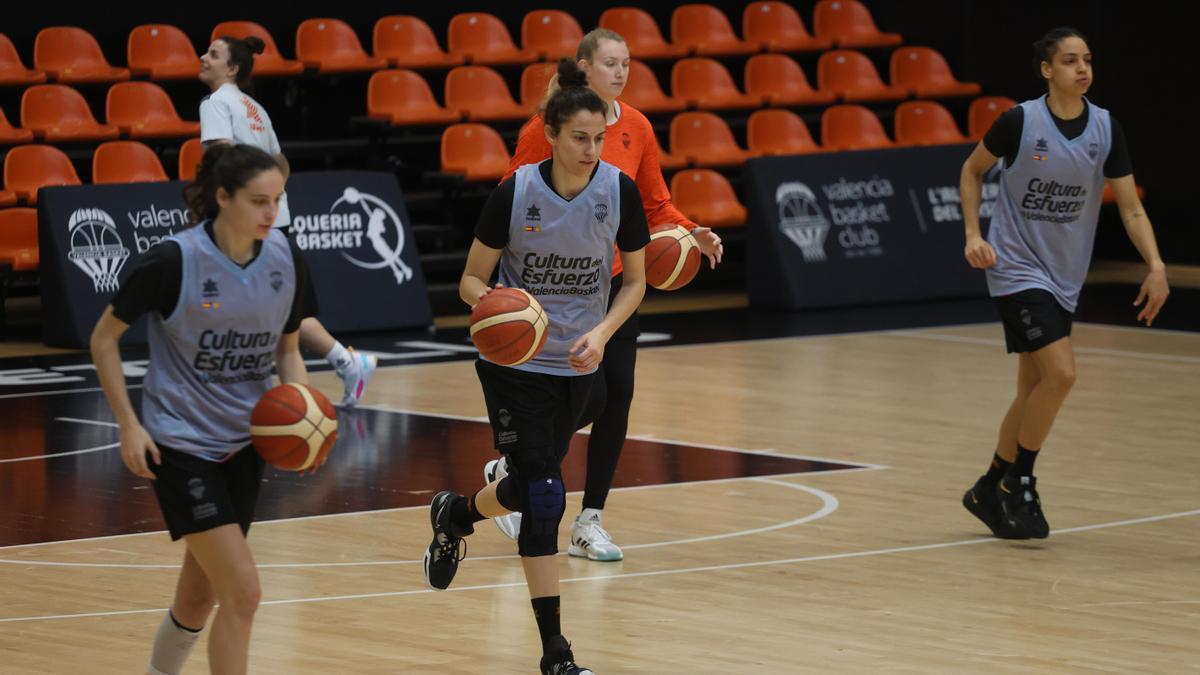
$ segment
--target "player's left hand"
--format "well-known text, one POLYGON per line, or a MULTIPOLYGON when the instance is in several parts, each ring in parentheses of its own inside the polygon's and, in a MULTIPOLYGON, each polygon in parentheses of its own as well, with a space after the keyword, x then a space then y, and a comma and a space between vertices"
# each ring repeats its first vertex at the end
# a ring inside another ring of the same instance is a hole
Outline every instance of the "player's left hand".
POLYGON ((723 255, 723 244, 721 239, 712 229, 698 226, 691 231, 700 249, 701 253, 707 257, 710 263, 710 269, 715 269, 716 265, 720 263, 723 255))
POLYGON ((568 363, 574 370, 585 373, 594 370, 602 361, 607 338, 603 331, 598 327, 579 338, 569 350, 568 363))
POLYGON ((1150 326, 1164 304, 1169 294, 1169 286, 1167 280, 1165 268, 1151 270, 1147 275, 1140 288, 1138 296, 1133 303, 1134 307, 1143 306, 1138 314, 1136 320, 1145 322, 1146 326, 1150 326))

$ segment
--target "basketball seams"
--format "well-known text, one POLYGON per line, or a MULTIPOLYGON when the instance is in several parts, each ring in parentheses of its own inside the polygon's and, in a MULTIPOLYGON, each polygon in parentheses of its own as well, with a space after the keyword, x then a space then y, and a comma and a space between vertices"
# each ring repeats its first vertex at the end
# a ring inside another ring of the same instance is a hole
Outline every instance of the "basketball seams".
POLYGON ((332 408, 326 399, 308 385, 288 383, 270 391, 275 394, 262 398, 251 417, 251 435, 260 439, 264 443, 267 454, 274 458, 271 463, 288 470, 302 471, 312 467, 321 456, 323 447, 331 444, 336 437, 336 411, 331 415, 326 411, 326 407, 332 408), (291 424, 254 424, 254 417, 261 421, 263 417, 271 418, 296 419, 291 424), (297 453, 304 451, 304 461, 298 466, 293 466, 297 453), (296 410, 296 394, 304 405, 304 411, 296 410), (295 439, 295 443, 287 443, 288 437, 295 439))
POLYGON ((486 344, 499 338, 504 339, 503 329, 520 331, 503 343, 480 351, 481 355, 503 365, 518 365, 532 359, 544 345, 549 322, 544 310, 534 297, 525 290, 517 288, 502 288, 492 292, 503 294, 498 296, 486 296, 482 303, 488 301, 488 297, 495 297, 494 307, 481 308, 478 303, 473 311, 470 334, 478 350, 480 341, 487 334, 486 344), (522 344, 526 340, 531 340, 529 349, 513 361, 506 358, 497 358, 502 355, 509 356, 513 347, 522 344), (518 308, 508 309, 516 300, 523 300, 524 304, 518 308), (501 310, 489 316, 478 318, 483 311, 491 312, 501 310))

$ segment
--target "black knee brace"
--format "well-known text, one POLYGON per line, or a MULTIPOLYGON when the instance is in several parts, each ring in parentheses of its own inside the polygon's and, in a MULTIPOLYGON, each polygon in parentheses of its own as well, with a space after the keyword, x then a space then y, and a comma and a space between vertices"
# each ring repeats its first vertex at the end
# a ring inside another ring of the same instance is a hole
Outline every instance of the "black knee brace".
POLYGON ((559 466, 548 447, 543 453, 538 452, 537 457, 517 458, 517 486, 524 482, 523 514, 518 541, 520 555, 524 557, 536 557, 557 554, 557 537, 559 525, 565 510, 565 492, 559 466))

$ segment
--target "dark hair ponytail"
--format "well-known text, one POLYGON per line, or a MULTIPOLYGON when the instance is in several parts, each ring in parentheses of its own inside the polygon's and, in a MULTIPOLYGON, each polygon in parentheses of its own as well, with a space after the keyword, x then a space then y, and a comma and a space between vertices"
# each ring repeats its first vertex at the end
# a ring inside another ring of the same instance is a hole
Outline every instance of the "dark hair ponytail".
POLYGON ((1055 28, 1048 32, 1033 44, 1033 65, 1035 74, 1039 82, 1045 82, 1041 69, 1041 62, 1052 63, 1053 55, 1057 52, 1059 42, 1072 37, 1078 38, 1086 43, 1087 39, 1082 33, 1073 27, 1064 26, 1055 28))
POLYGON ((558 89, 547 100, 543 114, 544 124, 557 132, 563 124, 581 110, 607 115, 608 107, 604 100, 587 85, 587 75, 573 59, 563 59, 559 62, 556 77, 558 89))
POLYGON ((230 36, 223 36, 219 38, 226 43, 229 51, 228 63, 232 66, 237 66, 236 82, 238 86, 243 88, 249 83, 253 70, 254 54, 262 54, 266 46, 263 40, 255 36, 248 36, 244 38, 238 38, 230 36))
POLYGON ((264 171, 280 168, 275 159, 261 149, 245 144, 234 145, 222 143, 211 146, 205 152, 197 169, 195 179, 184 188, 183 196, 190 210, 190 220, 192 224, 215 218, 220 210, 216 197, 218 188, 222 188, 232 196, 247 183, 264 171))

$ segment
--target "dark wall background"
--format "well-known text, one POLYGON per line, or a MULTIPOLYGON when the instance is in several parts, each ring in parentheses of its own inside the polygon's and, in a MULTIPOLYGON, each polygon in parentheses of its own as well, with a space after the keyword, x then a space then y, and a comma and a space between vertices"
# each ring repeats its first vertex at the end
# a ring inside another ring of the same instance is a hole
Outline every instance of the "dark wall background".
MULTIPOLYGON (((1080 28, 1089 38, 1097 74, 1090 98, 1113 113, 1126 129, 1138 183, 1147 190, 1146 203, 1167 262, 1200 262, 1200 238, 1192 221, 1187 185, 1176 156, 1196 143, 1184 130, 1192 79, 1183 51, 1189 46, 1140 3, 1073 0, 1051 2, 923 0, 888 2, 876 0, 867 3, 881 29, 903 33, 906 44, 931 46, 945 54, 959 78, 980 82, 987 94, 1003 94, 1022 101, 1042 93, 1030 62, 1032 42, 1049 28, 1065 24, 1080 28)), ((285 6, 265 3, 241 5, 147 2, 83 3, 72 5, 68 13, 53 3, 24 3, 20 15, 8 14, 0 29, 12 39, 23 59, 31 61, 34 36, 41 27, 66 23, 83 26, 95 33, 110 61, 123 66, 128 31, 139 23, 164 22, 183 28, 198 47, 206 44, 213 24, 224 19, 250 19, 271 30, 285 55, 293 56, 294 30, 303 18, 333 15, 353 25, 368 50, 374 20, 387 14, 415 14, 427 20, 442 41, 450 18, 461 11, 488 11, 501 15, 516 38, 522 15, 532 9, 557 7, 574 14, 586 30, 595 26, 603 9, 625 3, 597 4, 517 1, 501 3, 446 1, 438 3, 374 2, 333 3, 299 0, 285 6)), ((1097 243, 1097 257, 1138 259, 1124 235, 1114 209, 1107 208, 1097 243)), ((643 3, 669 37, 669 17, 676 3, 643 3)), ((738 31, 745 2, 723 0, 712 3, 724 9, 738 31)), ((794 3, 811 28, 813 2, 794 3)), ((17 116, 9 91, 0 97, 11 119, 17 116)), ((188 83, 184 104, 206 92, 188 83)), ((360 114, 365 96, 353 102, 351 114, 360 114)), ((882 68, 886 66, 886 53, 871 54, 882 68)), ((812 61, 801 60, 813 78, 812 61)), ((304 129, 306 135, 322 130, 304 129)))

